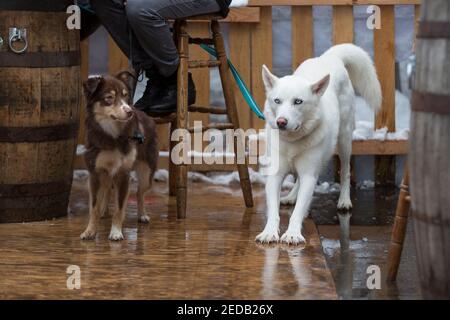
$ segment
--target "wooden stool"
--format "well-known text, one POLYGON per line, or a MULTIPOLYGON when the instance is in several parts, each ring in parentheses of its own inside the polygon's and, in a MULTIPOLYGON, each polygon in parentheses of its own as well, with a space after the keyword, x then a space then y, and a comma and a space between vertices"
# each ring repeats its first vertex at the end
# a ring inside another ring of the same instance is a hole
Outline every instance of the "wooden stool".
MULTIPOLYGON (((205 21, 210 22, 212 38, 190 38, 187 32, 187 24, 186 19, 182 19, 174 21, 174 39, 179 52, 180 60, 178 71, 177 96, 177 113, 163 118, 156 119, 156 123, 161 123, 170 122, 170 137, 175 129, 187 129, 190 133, 194 132, 194 128, 188 128, 188 112, 196 112, 218 114, 226 114, 228 119, 228 123, 212 124, 202 128, 195 128, 195 131, 199 130, 204 131, 208 129, 239 129, 239 124, 233 87, 229 75, 230 75, 224 43, 218 20, 224 17, 217 15, 202 15, 186 18, 189 20, 205 21), (188 72, 189 68, 209 68, 212 67, 218 67, 225 101, 225 109, 206 106, 188 106, 188 72), (207 60, 189 61, 189 43, 200 44, 213 45, 217 53, 217 60, 207 60)), ((176 196, 177 204, 177 218, 185 218, 186 214, 187 192, 187 179, 188 165, 184 164, 174 164, 171 160, 171 151, 175 145, 181 142, 182 137, 179 141, 170 141, 169 160, 169 196, 176 196)), ((253 207, 253 202, 251 184, 249 178, 247 159, 244 164, 237 164, 240 179, 240 183, 246 207, 253 207)), ((244 150, 238 147, 241 139, 236 139, 234 145, 235 156, 237 157, 237 150, 244 150)))
POLYGON ((400 262, 406 231, 408 215, 410 208, 409 181, 409 174, 407 164, 405 164, 404 175, 400 188, 400 192, 396 210, 396 214, 391 237, 391 240, 388 258, 388 266, 387 281, 395 281, 397 274, 400 262))

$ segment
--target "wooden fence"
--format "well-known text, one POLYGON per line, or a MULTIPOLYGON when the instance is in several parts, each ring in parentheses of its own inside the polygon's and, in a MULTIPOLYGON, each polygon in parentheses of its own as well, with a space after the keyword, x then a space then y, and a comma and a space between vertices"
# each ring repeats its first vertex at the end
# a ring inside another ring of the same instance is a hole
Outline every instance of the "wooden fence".
MULTIPOLYGON (((260 106, 264 105, 264 87, 261 76, 261 67, 263 63, 272 68, 272 6, 291 6, 292 42, 292 65, 294 69, 304 60, 313 56, 314 41, 313 32, 313 5, 333 5, 333 40, 335 44, 354 41, 354 26, 353 5, 378 5, 381 10, 381 29, 374 29, 374 58, 383 93, 383 106, 375 118, 375 128, 387 127, 389 131, 395 131, 395 21, 394 6, 402 4, 415 5, 415 16, 418 21, 420 0, 249 0, 249 7, 232 9, 224 23, 229 23, 229 37, 230 57, 260 106)), ((407 141, 379 140, 353 141, 353 155, 376 155, 376 181, 382 184, 392 182, 395 176, 395 155, 407 153, 407 141)), ((263 127, 263 122, 254 115, 247 106, 237 89, 236 94, 240 123, 243 129, 263 127)), ((201 105, 209 105, 210 91, 198 88, 209 88, 209 71, 196 69, 192 71, 197 88, 197 103, 201 105)), ((109 42, 108 72, 113 73, 128 67, 128 61, 110 37, 109 42)), ((190 35, 199 37, 208 35, 208 22, 189 22, 190 35)), ((160 149, 165 151, 169 149, 168 125, 160 125, 158 131, 160 142, 160 149)), ((85 40, 82 44, 82 69, 85 79, 88 75, 88 44, 85 40)), ((190 50, 192 60, 204 58, 205 53, 193 44, 190 50)), ((191 114, 189 121, 200 120, 206 123, 210 120, 206 114, 191 114)), ((84 140, 84 129, 82 123, 80 132, 79 143, 82 144, 84 140)), ((83 166, 81 159, 77 158, 75 167, 83 166)), ((167 164, 162 161, 160 165, 166 168, 167 164)))

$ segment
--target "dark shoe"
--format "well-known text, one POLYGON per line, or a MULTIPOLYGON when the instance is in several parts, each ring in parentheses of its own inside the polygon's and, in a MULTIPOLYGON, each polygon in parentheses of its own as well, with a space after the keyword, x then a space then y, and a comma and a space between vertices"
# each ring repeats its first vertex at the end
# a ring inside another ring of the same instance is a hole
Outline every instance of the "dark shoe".
MULTIPOLYGON (((165 86, 161 93, 157 98, 154 104, 149 107, 145 111, 148 115, 155 116, 163 115, 172 113, 176 112, 177 102, 177 88, 176 77, 172 76, 165 79, 165 86)), ((193 81, 191 73, 188 73, 188 105, 194 104, 196 99, 196 92, 195 85, 193 81)))
POLYGON ((148 79, 145 90, 142 96, 134 105, 138 110, 144 111, 149 108, 157 102, 159 97, 163 90, 164 86, 163 82, 163 78, 159 75, 157 71, 153 69, 145 70, 146 75, 148 79))

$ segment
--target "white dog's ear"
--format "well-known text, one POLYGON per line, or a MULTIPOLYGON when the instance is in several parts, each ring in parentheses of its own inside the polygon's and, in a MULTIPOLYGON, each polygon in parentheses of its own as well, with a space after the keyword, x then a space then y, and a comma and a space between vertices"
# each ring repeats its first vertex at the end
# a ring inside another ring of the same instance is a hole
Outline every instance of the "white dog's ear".
POLYGON ((311 88, 312 92, 317 95, 320 96, 322 96, 326 90, 329 84, 330 79, 330 75, 328 74, 320 80, 312 85, 311 88))
POLYGON ((262 76, 266 91, 267 92, 271 90, 275 85, 278 80, 278 78, 270 72, 266 65, 263 65, 262 68, 262 76))

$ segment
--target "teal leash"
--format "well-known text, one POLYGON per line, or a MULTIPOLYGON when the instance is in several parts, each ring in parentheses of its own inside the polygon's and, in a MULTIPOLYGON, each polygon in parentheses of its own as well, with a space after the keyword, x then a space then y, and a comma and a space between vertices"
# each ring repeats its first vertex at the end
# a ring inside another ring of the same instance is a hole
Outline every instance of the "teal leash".
MULTIPOLYGON (((260 109, 253 97, 240 76, 238 72, 232 63, 228 58, 227 60, 228 64, 231 72, 246 102, 251 109, 260 119, 265 120, 264 114, 260 109)), ((217 58, 217 53, 215 49, 209 46, 204 44, 200 44, 200 47, 213 56, 217 58)))
POLYGON ((96 14, 95 13, 92 9, 90 5, 91 4, 84 4, 86 5, 78 4, 78 8, 79 6, 80 8, 81 9, 88 12, 92 14, 96 14))

